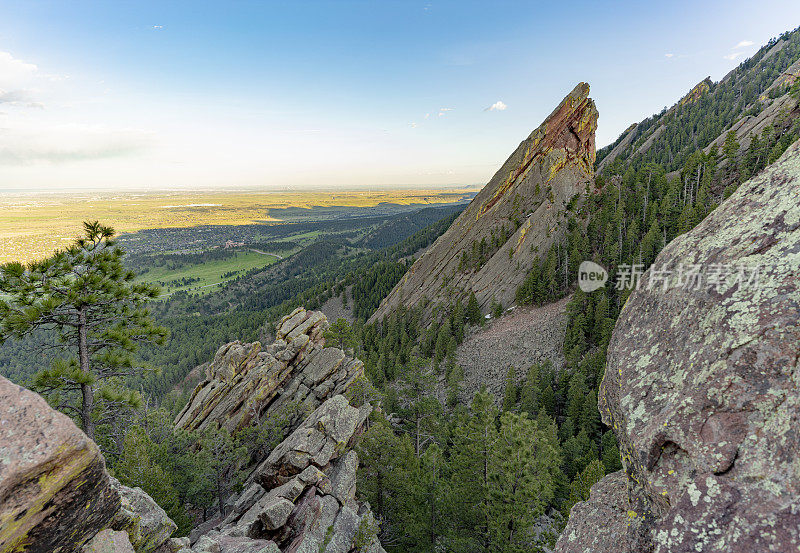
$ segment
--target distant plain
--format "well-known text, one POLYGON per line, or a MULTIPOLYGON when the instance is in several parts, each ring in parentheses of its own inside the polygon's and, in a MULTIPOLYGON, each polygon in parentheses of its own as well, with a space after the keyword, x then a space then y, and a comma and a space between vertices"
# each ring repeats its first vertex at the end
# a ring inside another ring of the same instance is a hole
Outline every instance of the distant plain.
POLYGON ((64 247, 81 234, 81 223, 86 220, 97 220, 114 227, 119 233, 146 229, 192 227, 200 225, 241 225, 255 223, 279 224, 283 221, 298 219, 306 209, 310 213, 316 208, 329 209, 337 207, 371 208, 383 204, 408 205, 429 205, 451 203, 466 194, 474 194, 475 187, 440 189, 380 190, 338 190, 334 193, 321 191, 283 192, 230 191, 208 192, 187 192, 183 191, 63 194, 31 194, 17 193, 0 195, 0 263, 11 261, 26 262, 47 257, 56 249, 64 247))

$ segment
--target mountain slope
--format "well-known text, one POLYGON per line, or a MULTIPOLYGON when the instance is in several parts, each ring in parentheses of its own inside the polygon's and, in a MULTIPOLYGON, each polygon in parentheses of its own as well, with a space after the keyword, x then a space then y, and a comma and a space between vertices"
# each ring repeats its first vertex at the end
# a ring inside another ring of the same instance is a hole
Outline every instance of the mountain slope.
MULTIPOLYGON (((762 122, 758 130, 773 122, 781 111, 787 107, 789 88, 800 74, 800 28, 786 33, 771 41, 716 83, 707 78, 698 84, 674 106, 631 126, 612 144, 598 151, 598 173, 602 173, 616 161, 637 165, 652 162, 661 164, 669 172, 682 168, 691 154, 714 143, 721 145, 729 129, 755 130, 745 125, 748 120, 759 118, 762 122)), ((752 132, 736 132, 740 142, 752 132)), ((745 149, 750 144, 747 138, 742 145, 745 149)))
POLYGON ((565 98, 553 112, 515 151, 446 232, 420 257, 371 317, 370 322, 379 321, 398 306, 409 308, 425 304, 426 314, 435 306, 474 293, 480 305, 485 308, 494 300, 506 305, 512 302, 517 288, 524 279, 537 255, 547 251, 556 236, 560 235, 567 204, 586 189, 592 178, 595 155, 595 134, 598 114, 593 101, 588 97, 590 87, 582 82, 565 98))

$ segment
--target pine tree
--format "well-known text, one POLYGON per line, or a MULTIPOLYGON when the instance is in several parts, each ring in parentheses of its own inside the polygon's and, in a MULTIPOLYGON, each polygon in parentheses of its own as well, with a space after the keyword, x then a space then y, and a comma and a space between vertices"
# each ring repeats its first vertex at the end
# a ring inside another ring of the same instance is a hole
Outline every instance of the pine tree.
POLYGON ((483 390, 476 393, 470 407, 469 413, 459 417, 453 430, 450 462, 451 470, 450 488, 447 499, 448 529, 448 541, 455 551, 490 551, 488 499, 489 489, 489 469, 493 450, 496 446, 497 436, 496 420, 497 412, 490 394, 483 390))
POLYGON ((228 497, 241 486, 248 474, 246 470, 246 464, 248 460, 248 447, 234 438, 227 429, 215 423, 211 425, 202 432, 200 439, 200 450, 198 455, 201 460, 202 469, 211 483, 217 500, 219 509, 223 517, 227 514, 225 510, 225 504, 228 497))
POLYGON ((574 504, 580 501, 585 501, 589 499, 590 489, 593 485, 602 479, 606 472, 604 464, 600 461, 594 458, 581 473, 577 474, 573 481, 571 482, 569 499, 563 504, 562 509, 564 516, 568 516, 571 509, 574 504))
POLYGON ((8 295, 10 299, 0 300, 0 344, 10 337, 20 338, 38 329, 53 331, 58 335, 59 345, 69 357, 38 373, 33 380, 34 390, 51 396, 57 408, 77 417, 87 436, 94 439, 97 423, 113 416, 121 403, 135 404, 139 397, 135 394, 103 394, 108 379, 130 375, 144 369, 133 360, 133 354, 140 343, 163 343, 167 330, 154 324, 144 304, 159 295, 159 289, 152 285, 133 282, 136 274, 122 266, 123 250, 116 245, 113 229, 101 225, 97 222, 86 222, 84 226, 85 236, 77 240, 65 250, 56 252, 52 257, 25 266, 20 263, 9 263, 0 267, 0 293, 8 295))
POLYGON ((399 401, 401 406, 399 413, 404 419, 407 432, 412 437, 416 456, 420 457, 425 446, 433 437, 437 429, 436 424, 438 416, 441 412, 441 404, 431 393, 435 386, 435 378, 424 359, 415 356, 404 370, 399 383, 399 401))
POLYGON ((324 336, 329 345, 336 347, 343 350, 355 347, 356 342, 354 333, 349 322, 345 319, 340 317, 334 322, 324 334, 324 336))
POLYGON ((471 292, 466 309, 466 317, 468 322, 472 325, 476 325, 483 324, 484 320, 474 292, 471 292))
POLYGON ((160 465, 153 460, 151 452, 156 449, 155 445, 147 436, 143 428, 135 425, 130 428, 124 443, 123 453, 115 467, 115 475, 125 485, 131 487, 139 487, 152 497, 156 502, 178 526, 178 535, 186 535, 192 526, 191 521, 186 513, 170 476, 160 465))
POLYGON ((530 550, 528 530, 536 519, 543 514, 554 497, 556 476, 561 460, 557 441, 554 436, 539 428, 536 420, 530 420, 527 415, 504 412, 500 418, 500 426, 495 446, 491 452, 488 470, 490 486, 487 507, 489 526, 490 550, 505 553, 522 553, 530 550))
POLYGON ((508 369, 505 382, 505 387, 502 408, 503 411, 512 411, 516 410, 517 396, 516 371, 512 364, 508 369))

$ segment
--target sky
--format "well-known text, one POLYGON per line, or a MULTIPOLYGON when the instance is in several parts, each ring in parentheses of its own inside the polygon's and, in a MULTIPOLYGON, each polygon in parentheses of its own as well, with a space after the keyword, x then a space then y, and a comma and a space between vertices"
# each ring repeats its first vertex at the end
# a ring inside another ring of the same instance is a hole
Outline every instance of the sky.
POLYGON ((771 38, 800 25, 800 1, 770 0, 677 1, 415 1, 411 0, 243 2, 113 1, 0 1, 0 190, 175 189, 191 190, 256 187, 263 189, 450 186, 484 184, 513 150, 580 80, 588 82, 599 110, 598 147, 612 142, 626 127, 672 104, 707 75, 717 81, 771 38))

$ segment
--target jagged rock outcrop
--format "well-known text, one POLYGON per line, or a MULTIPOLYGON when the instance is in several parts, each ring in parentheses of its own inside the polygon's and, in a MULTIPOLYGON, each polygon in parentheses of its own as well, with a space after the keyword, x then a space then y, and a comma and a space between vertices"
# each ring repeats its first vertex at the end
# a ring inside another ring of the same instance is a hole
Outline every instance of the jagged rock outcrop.
MULTIPOLYGON (((615 511, 629 513, 626 531, 592 542, 592 552, 711 552, 798 551, 800 544, 800 378, 798 367, 800 351, 800 141, 775 164, 745 184, 692 231, 672 241, 657 258, 653 267, 673 270, 667 288, 643 286, 629 297, 614 331, 600 397, 602 419, 613 428, 620 443, 627 479, 627 492, 606 495, 615 511), (720 268, 731 268, 733 274, 721 281, 702 279, 702 286, 679 286, 678 266, 700 265, 707 274, 719 274, 720 268), (739 267, 745 267, 742 280, 738 278, 739 267), (757 282, 749 281, 758 267, 757 282)), ((601 510, 592 511, 590 503, 577 505, 556 550, 560 553, 585 551, 586 527, 605 525, 609 517, 601 510)), ((608 477, 595 486, 602 490, 608 483, 608 477)))
POLYGON ((232 342, 221 347, 206 371, 206 378, 195 389, 188 403, 175 419, 175 426, 188 430, 203 429, 214 421, 232 432, 291 406, 300 406, 293 416, 296 425, 303 413, 312 411, 328 398, 344 392, 354 380, 363 375, 363 362, 345 355, 339 348, 326 348, 323 335, 329 324, 323 313, 299 308, 278 322, 275 342, 263 349, 259 342, 248 343, 232 342))
POLYGON ((323 550, 329 553, 348 553, 355 550, 358 540, 361 552, 382 553, 383 549, 374 534, 366 531, 373 527, 374 520, 368 505, 356 501, 356 473, 359 458, 351 446, 362 431, 372 408, 368 405, 358 408, 352 407, 343 395, 335 395, 320 406, 262 462, 222 523, 197 538, 191 548, 180 549, 180 553, 317 553, 323 550))
POLYGON ((506 306, 514 302, 516 290, 527 274, 536 258, 545 254, 555 238, 562 233, 567 202, 585 191, 592 178, 595 158, 595 135, 598 113, 593 101, 588 97, 590 87, 582 82, 565 98, 553 112, 515 151, 451 226, 413 265, 372 316, 370 322, 378 321, 398 306, 415 307, 430 299, 430 306, 468 296, 473 290, 481 307, 488 307, 493 299, 506 306))
POLYGON ((119 495, 112 487, 103 458, 97 446, 66 416, 53 410, 39 395, 0 377, 0 551, 5 553, 22 551, 64 553, 79 551, 85 542, 109 524, 120 504, 119 495))

